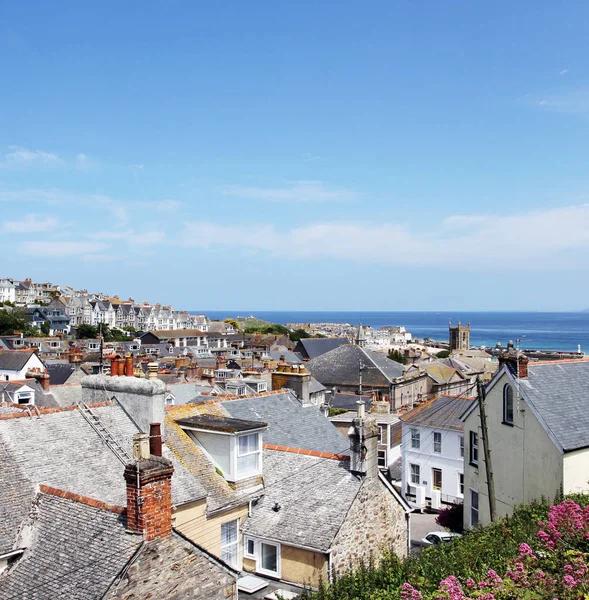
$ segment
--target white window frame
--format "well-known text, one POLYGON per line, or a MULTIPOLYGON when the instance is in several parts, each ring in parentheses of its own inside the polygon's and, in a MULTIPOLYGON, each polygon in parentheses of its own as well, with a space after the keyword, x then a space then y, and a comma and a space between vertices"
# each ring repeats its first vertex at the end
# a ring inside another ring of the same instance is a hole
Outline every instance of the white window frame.
POLYGON ((262 445, 261 441, 262 439, 261 432, 257 431, 236 436, 235 445, 235 479, 236 481, 250 477, 262 474, 262 445), (258 469, 252 472, 244 474, 240 474, 238 464, 239 463, 238 458, 245 456, 251 456, 256 454, 258 457, 258 469), (242 454, 240 453, 239 442, 240 437, 253 436, 257 436, 257 449, 253 451, 242 454))
POLYGON ((469 521, 470 527, 474 527, 478 526, 479 522, 480 498, 479 494, 477 490, 470 489, 469 500, 470 500, 469 521), (473 506, 473 495, 476 495, 477 501, 477 506, 475 509, 473 506), (476 523, 473 523, 473 511, 476 512, 476 523))
POLYGON ((469 464, 473 466, 478 468, 479 464, 478 455, 479 446, 478 439, 478 432, 471 430, 469 433, 469 464), (476 457, 474 456, 476 451, 476 457))
POLYGON ((460 435, 462 436, 459 436, 459 447, 460 457, 463 458, 464 456, 464 435, 460 435))
POLYGON ((416 485, 420 485, 421 483, 421 472, 420 465, 415 463, 410 463, 409 468, 410 466, 410 485, 414 486, 416 485), (417 477, 417 481, 413 480, 416 475, 417 477), (416 471, 414 471, 413 467, 416 467, 416 471))
POLYGON ((433 452, 437 454, 441 454, 442 452, 442 433, 440 432, 434 431, 433 434, 434 443, 433 444, 433 452))
POLYGON ((377 462, 379 468, 386 469, 387 465, 387 454, 386 450, 378 450, 377 462))
POLYGON ((240 530, 239 523, 239 519, 234 519, 236 520, 227 521, 221 524, 221 559, 232 567, 237 568, 239 567, 240 560, 239 559, 239 534, 240 530), (223 539, 222 530, 224 525, 234 524, 232 523, 236 523, 236 537, 235 541, 228 544, 223 545, 223 539), (232 564, 223 557, 223 549, 234 546, 236 551, 235 556, 235 564, 232 564))
POLYGON ((411 428, 411 448, 416 449, 420 449, 420 433, 419 429, 415 428, 411 428))
POLYGON ((256 550, 257 554, 256 561, 256 572, 265 575, 272 577, 279 578, 281 577, 281 544, 277 542, 271 542, 264 540, 259 540, 256 544, 256 550), (261 567, 262 560, 261 553, 261 548, 262 544, 275 547, 276 549, 276 564, 277 568, 276 572, 270 571, 265 569, 261 567))
POLYGON ((379 423, 378 428, 379 430, 378 443, 382 445, 386 445, 388 436, 387 435, 387 426, 379 423))
POLYGON ((256 541, 253 537, 244 536, 244 544, 243 557, 249 559, 256 560, 256 541), (253 552, 251 553, 247 550, 250 542, 253 544, 253 552))

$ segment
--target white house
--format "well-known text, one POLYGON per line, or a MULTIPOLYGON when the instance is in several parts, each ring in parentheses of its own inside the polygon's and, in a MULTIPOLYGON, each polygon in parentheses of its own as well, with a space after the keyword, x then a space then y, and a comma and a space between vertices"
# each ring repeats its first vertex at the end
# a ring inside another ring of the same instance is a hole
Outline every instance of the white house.
MULTIPOLYGON (((497 518, 511 514, 517 504, 525 504, 542 497, 552 500, 558 493, 589 493, 589 360, 568 360, 549 362, 528 363, 527 356, 512 354, 500 358, 500 368, 486 389, 485 411, 491 456, 497 518)), ((484 453, 484 437, 481 431, 479 403, 474 403, 463 415, 465 442, 465 476, 464 523, 468 526, 486 525, 490 522, 489 498, 484 453)))
POLYGON ((22 350, 7 351, 0 351, 0 380, 5 381, 20 380, 24 380, 27 372, 37 369, 41 372, 47 371, 44 364, 35 352, 22 350))
POLYGON ((14 303, 16 300, 16 286, 13 281, 7 278, 2 278, 0 281, 0 302, 10 302, 14 303))
POLYGON ((441 503, 461 503, 464 493, 463 464, 464 446, 462 414, 474 404, 474 399, 442 395, 432 401, 424 403, 401 417, 402 424, 402 493, 409 502, 418 508, 423 508, 429 503, 433 509, 440 508, 441 503))

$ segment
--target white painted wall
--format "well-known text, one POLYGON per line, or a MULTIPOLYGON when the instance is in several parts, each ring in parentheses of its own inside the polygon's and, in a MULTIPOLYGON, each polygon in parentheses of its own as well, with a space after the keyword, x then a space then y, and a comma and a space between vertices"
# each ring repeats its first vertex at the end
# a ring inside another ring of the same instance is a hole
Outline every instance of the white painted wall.
MULTIPOLYGON (((518 407, 515 399, 513 426, 503 424, 503 388, 506 383, 515 383, 505 372, 487 393, 486 408, 494 481, 497 512, 498 517, 512 513, 516 504, 528 503, 543 496, 553 500, 563 483, 563 455, 550 438, 526 402, 521 398, 518 407)), ((490 523, 486 471, 478 405, 467 418, 464 425, 465 445, 465 499, 464 506, 465 526, 470 522, 470 507, 469 488, 479 491, 479 523, 483 525, 490 523), (479 435, 479 468, 469 465, 469 430, 477 431, 479 435)), ((575 458, 570 463, 573 470, 575 458)))
POLYGON ((426 497, 431 498, 431 493, 433 489, 433 478, 432 469, 437 468, 442 470, 442 496, 450 496, 459 500, 462 498, 459 487, 459 476, 463 471, 463 459, 460 453, 460 440, 462 432, 451 430, 436 429, 422 426, 414 426, 409 423, 403 423, 402 430, 402 491, 404 496, 407 492, 407 485, 414 486, 410 482, 411 469, 410 464, 420 465, 421 484, 426 489, 426 497), (442 442, 441 453, 434 452, 434 432, 441 432, 442 442), (415 427, 420 433, 420 449, 413 448, 411 431, 415 427))
POLYGON ((563 485, 564 493, 589 493, 589 449, 584 449, 572 452, 564 454, 564 466, 563 485))
POLYGON ((36 354, 32 354, 31 356, 23 368, 19 370, 0 369, 0 381, 24 380, 28 371, 34 368, 40 369, 43 373, 46 369, 45 366, 36 354))

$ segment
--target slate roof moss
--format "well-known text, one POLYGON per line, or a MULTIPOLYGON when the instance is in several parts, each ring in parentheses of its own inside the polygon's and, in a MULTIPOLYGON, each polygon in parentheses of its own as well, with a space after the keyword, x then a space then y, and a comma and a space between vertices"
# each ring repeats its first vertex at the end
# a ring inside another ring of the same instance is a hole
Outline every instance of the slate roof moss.
MULTIPOLYGON (((123 475, 124 466, 102 440, 78 410, 55 410, 50 413, 39 416, 0 419, 0 440, 28 479, 36 484, 44 484, 116 505, 126 505, 126 487, 123 475)), ((92 409, 123 448, 132 456, 132 436, 139 431, 119 404, 92 409)), ((172 479, 172 492, 174 505, 179 505, 204 497, 206 492, 178 461, 173 458, 168 448, 164 446, 164 457, 173 459, 175 470, 172 479)))

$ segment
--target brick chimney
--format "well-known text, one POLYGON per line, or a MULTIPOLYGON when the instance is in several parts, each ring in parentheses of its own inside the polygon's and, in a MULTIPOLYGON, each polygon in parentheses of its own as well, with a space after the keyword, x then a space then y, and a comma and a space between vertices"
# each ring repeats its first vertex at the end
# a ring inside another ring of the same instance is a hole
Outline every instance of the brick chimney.
POLYGON ((171 480, 174 469, 171 462, 163 457, 150 455, 146 447, 147 440, 145 434, 136 434, 143 437, 136 446, 136 460, 126 466, 124 473, 127 489, 127 526, 129 530, 142 534, 146 541, 150 541, 167 537, 172 533, 172 503, 171 480))
POLYGON ((303 364, 290 366, 285 364, 279 366, 277 370, 272 373, 272 390, 279 390, 284 388, 288 388, 295 392, 303 406, 311 405, 309 387, 311 376, 303 364))
POLYGON ((358 401, 357 416, 353 419, 352 424, 348 431, 348 435, 350 442, 350 470, 354 473, 365 476, 367 478, 372 478, 378 476, 378 427, 375 418, 369 415, 366 415, 364 401, 358 401))
POLYGON ((506 365, 514 376, 520 378, 520 379, 528 377, 528 364, 529 360, 527 356, 519 352, 519 357, 517 351, 510 350, 510 351, 498 356, 499 368, 506 365))
POLYGON ((110 371, 110 375, 113 377, 118 376, 118 356, 116 355, 112 355, 108 358, 110 358, 110 364, 111 362, 110 371))

